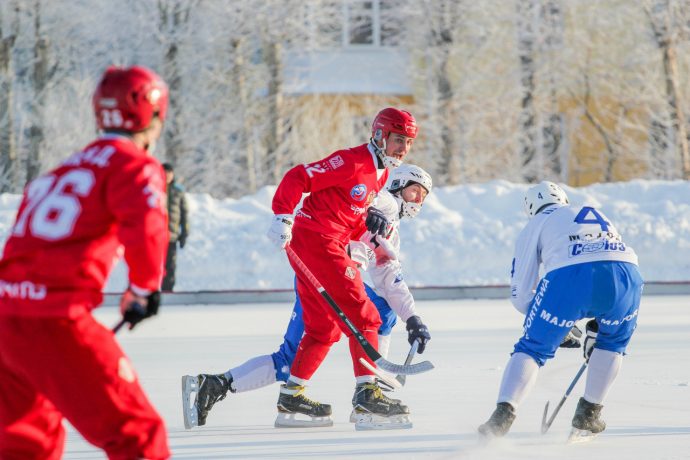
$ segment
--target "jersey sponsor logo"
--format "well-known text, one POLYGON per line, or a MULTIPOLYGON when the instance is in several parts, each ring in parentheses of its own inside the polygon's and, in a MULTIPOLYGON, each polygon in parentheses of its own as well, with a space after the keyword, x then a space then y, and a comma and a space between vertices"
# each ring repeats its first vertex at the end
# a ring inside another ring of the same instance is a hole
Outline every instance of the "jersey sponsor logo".
POLYGON ((365 207, 358 207, 352 204, 351 203, 350 207, 352 211, 353 211, 355 215, 363 215, 367 208, 365 207))
POLYGON ((329 163, 332 169, 336 169, 344 165, 345 163, 341 156, 337 155, 332 158, 328 160, 329 163))
POLYGON ((543 309, 540 313, 540 318, 549 323, 556 326, 561 328, 565 327, 571 329, 575 324, 574 320, 559 319, 558 317, 543 309))
POLYGON ((352 198, 357 201, 363 201, 365 197, 367 192, 367 188, 365 184, 359 184, 354 186, 351 190, 350 194, 351 198, 352 198))
POLYGON ((530 328, 535 318, 546 291, 548 287, 549 281, 548 279, 542 279, 540 283, 536 294, 533 300, 529 313, 526 318, 524 328, 526 330, 530 328))
POLYGON ((365 205, 368 206, 375 200, 378 194, 374 191, 370 191, 365 202, 365 205))
POLYGON ((118 376, 126 382, 131 383, 136 380, 136 374, 131 363, 127 358, 123 356, 118 361, 118 376))
POLYGON ((0 280, 0 297, 12 298, 15 299, 42 300, 46 298, 47 288, 44 284, 36 284, 28 280, 15 282, 0 280))
POLYGON ((601 240, 588 243, 577 243, 569 246, 568 250, 569 252, 568 257, 570 258, 578 256, 582 254, 588 254, 604 252, 626 252, 626 247, 624 243, 619 241, 601 240))
POLYGON ((311 216, 307 214, 301 209, 296 212, 296 217, 303 217, 311 220, 312 218, 311 216))
POLYGON ((624 322, 628 322, 637 317, 638 315, 638 310, 637 308, 634 312, 628 315, 621 319, 617 319, 613 320, 609 319, 602 319, 598 321, 603 325, 612 326, 617 326, 624 323, 624 322))

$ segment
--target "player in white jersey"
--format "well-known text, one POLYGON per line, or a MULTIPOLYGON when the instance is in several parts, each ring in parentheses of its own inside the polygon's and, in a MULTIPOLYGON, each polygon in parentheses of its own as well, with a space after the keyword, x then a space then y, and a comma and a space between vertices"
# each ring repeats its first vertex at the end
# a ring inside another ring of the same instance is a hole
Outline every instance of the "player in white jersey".
MULTIPOLYGON (((390 225, 386 238, 374 237, 369 231, 349 243, 349 255, 371 279, 373 288, 365 283, 366 293, 378 309, 382 322, 379 332, 379 353, 386 358, 390 341, 390 334, 398 316, 406 322, 409 342, 418 341, 418 352, 423 353, 430 336, 416 311, 414 299, 402 275, 402 268, 398 258, 400 250, 399 224, 402 217, 413 218, 418 214, 427 195, 433 189, 430 175, 419 166, 404 164, 393 171, 388 189, 379 193, 375 207, 385 215, 390 225)), ((259 355, 222 374, 201 374, 197 376, 183 376, 183 406, 186 429, 205 424, 207 415, 214 404, 226 397, 228 390, 233 393, 251 391, 279 381, 286 382, 290 374, 290 368, 304 331, 300 298, 297 297, 284 338, 277 352, 270 355, 259 355), (192 404, 191 393, 197 393, 192 404)), ((409 425, 409 419, 405 413, 400 415, 404 419, 400 425, 409 425)), ((408 409, 397 401, 393 406, 408 409)), ((323 423, 327 424, 330 420, 329 416, 323 423)))
POLYGON ((517 409, 535 383, 539 368, 554 355, 557 348, 577 321, 583 318, 594 317, 588 324, 584 350, 589 366, 584 395, 579 401, 572 423, 574 433, 593 435, 604 430, 605 424, 599 417, 604 399, 617 375, 628 343, 636 326, 643 281, 638 271, 636 254, 623 240, 611 221, 602 212, 591 206, 571 206, 565 193, 558 185, 545 181, 527 190, 524 208, 531 219, 517 238, 511 274, 512 301, 516 309, 525 314, 524 334, 515 346, 502 378, 496 409, 488 421, 479 427, 479 433, 488 436, 504 436, 515 419, 517 409), (544 278, 539 279, 539 265, 543 265, 544 278))

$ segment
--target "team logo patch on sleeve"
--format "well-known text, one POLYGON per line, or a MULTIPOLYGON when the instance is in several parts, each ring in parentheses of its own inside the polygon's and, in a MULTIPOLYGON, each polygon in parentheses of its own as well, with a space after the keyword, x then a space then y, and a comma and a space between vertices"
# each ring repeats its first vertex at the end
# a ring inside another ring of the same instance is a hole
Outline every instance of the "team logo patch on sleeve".
POLYGON ((346 277, 350 279, 354 279, 356 275, 356 270, 353 268, 349 266, 346 268, 345 275, 346 277))
POLYGON ((335 156, 329 160, 329 164, 331 165, 332 169, 336 169, 344 165, 344 161, 340 155, 335 156))
POLYGON ((354 186, 351 190, 350 194, 353 199, 357 201, 363 201, 365 197, 367 192, 367 188, 365 184, 359 184, 354 186))

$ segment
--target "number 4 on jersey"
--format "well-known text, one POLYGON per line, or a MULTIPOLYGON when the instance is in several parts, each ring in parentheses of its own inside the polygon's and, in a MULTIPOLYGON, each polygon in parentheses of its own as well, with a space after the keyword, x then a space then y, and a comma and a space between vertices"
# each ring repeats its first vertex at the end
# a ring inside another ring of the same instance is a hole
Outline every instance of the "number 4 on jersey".
POLYGON ((591 207, 583 207, 575 218, 574 221, 579 224, 598 224, 604 232, 608 231, 610 223, 606 221, 602 215, 595 209, 591 207), (595 218, 587 218, 591 214, 595 218))

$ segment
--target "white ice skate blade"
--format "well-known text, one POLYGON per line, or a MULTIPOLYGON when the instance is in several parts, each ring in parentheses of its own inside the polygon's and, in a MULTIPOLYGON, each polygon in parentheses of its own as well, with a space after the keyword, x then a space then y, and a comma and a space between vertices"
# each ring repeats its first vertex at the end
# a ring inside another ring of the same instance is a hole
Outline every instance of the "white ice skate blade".
POLYGON ((359 358, 360 363, 372 372, 381 380, 393 388, 397 389, 402 388, 402 384, 393 376, 383 371, 372 365, 363 358, 359 358))
POLYGON ((274 424, 275 428, 292 428, 329 427, 333 426, 333 421, 330 416, 318 417, 312 417, 308 415, 296 413, 279 411, 274 424))
POLYGON ((598 433, 593 433, 588 430, 581 430, 576 428, 572 428, 571 432, 567 440, 567 444, 571 444, 584 443, 591 441, 597 437, 598 433))
POLYGON ((183 375, 181 380, 182 386, 182 404, 185 430, 198 426, 198 414, 192 396, 193 393, 195 398, 198 393, 198 380, 196 376, 183 375))
POLYGON ((370 413, 355 413, 355 429, 358 431, 382 430, 411 429, 413 425, 408 414, 386 417, 370 413))

